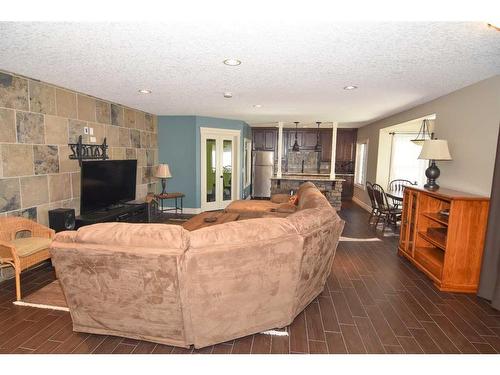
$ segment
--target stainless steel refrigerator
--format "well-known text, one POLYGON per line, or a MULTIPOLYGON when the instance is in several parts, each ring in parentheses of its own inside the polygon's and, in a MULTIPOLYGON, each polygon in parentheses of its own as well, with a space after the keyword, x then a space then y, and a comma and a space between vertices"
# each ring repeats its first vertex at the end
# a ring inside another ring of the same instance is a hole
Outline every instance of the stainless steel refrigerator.
POLYGON ((274 171, 274 152, 270 151, 257 151, 253 153, 252 176, 252 185, 253 197, 260 198, 271 197, 271 177, 273 177, 274 171))

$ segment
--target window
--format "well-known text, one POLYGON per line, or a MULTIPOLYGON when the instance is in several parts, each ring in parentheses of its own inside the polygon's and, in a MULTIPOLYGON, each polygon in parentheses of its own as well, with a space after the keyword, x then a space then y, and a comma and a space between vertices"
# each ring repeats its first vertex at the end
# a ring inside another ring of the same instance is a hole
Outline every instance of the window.
POLYGON ((365 188, 366 180, 367 163, 368 147, 368 140, 357 143, 356 152, 355 176, 354 182, 358 187, 365 188))
POLYGON ((421 151, 422 146, 414 144, 411 140, 415 138, 417 134, 409 134, 393 133, 389 173, 389 181, 397 179, 404 179, 413 182, 417 182, 418 185, 422 185, 426 182, 425 172, 428 162, 425 160, 419 160, 418 157, 421 151))

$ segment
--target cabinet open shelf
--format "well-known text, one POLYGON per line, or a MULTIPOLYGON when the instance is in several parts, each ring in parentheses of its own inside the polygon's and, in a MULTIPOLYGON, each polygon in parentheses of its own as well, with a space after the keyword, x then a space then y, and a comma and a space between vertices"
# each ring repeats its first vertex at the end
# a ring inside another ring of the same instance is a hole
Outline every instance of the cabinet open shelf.
POLYGON ((432 233, 433 232, 424 232, 420 231, 419 233, 418 231, 419 236, 431 244, 439 248, 444 251, 445 249, 446 251, 446 237, 443 239, 442 237, 432 233))
POLYGON ((401 230, 399 244, 399 254, 406 257, 419 269, 432 279, 439 290, 446 291, 474 293, 477 289, 481 265, 481 260, 484 242, 489 202, 488 198, 442 188, 436 191, 431 191, 414 186, 407 186, 404 190, 404 194, 401 230), (443 210, 448 210, 449 216, 439 214, 443 210))
POLYGON ((442 225, 448 226, 448 219, 449 221, 448 216, 437 213, 422 213, 423 216, 438 223, 442 225))
POLYGON ((439 280, 441 278, 444 262, 444 253, 441 249, 433 247, 416 247, 415 249, 414 258, 416 262, 420 264, 435 277, 439 280))

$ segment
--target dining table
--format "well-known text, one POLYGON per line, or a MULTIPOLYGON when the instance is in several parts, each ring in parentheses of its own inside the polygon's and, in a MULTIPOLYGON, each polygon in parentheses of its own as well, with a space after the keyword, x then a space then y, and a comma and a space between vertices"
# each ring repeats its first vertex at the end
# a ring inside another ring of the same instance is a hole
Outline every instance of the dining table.
POLYGON ((390 190, 386 191, 386 195, 390 198, 392 199, 395 204, 398 204, 403 202, 404 193, 404 189, 400 189, 402 190, 390 190))

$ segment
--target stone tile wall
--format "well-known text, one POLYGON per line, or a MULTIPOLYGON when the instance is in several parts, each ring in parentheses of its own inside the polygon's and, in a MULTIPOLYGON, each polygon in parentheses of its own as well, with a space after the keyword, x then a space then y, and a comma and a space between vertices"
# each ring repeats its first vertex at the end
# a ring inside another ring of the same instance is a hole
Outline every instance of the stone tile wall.
POLYGON ((157 128, 157 117, 154 115, 24 77, 0 71, 0 215, 25 216, 48 226, 48 210, 60 207, 73 207, 79 215, 80 195, 80 168, 77 161, 68 159, 70 152, 68 144, 76 142, 79 135, 83 136, 84 143, 90 143, 90 135, 83 135, 83 128, 87 126, 93 128, 96 144, 102 143, 105 136, 109 147, 109 159, 138 159, 138 165, 136 198, 140 199, 150 191, 157 191, 157 181, 152 175, 154 166, 158 163, 157 128))

